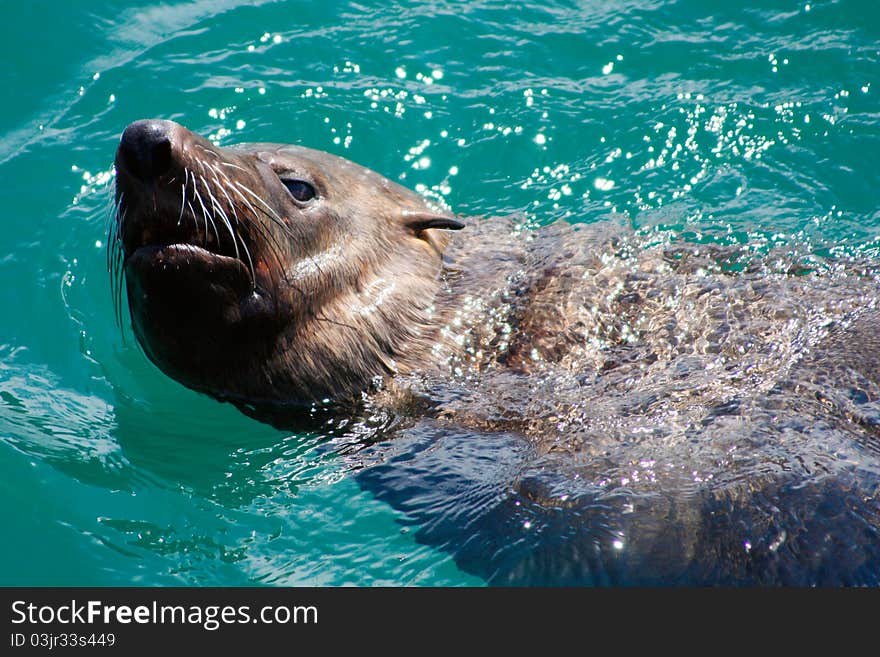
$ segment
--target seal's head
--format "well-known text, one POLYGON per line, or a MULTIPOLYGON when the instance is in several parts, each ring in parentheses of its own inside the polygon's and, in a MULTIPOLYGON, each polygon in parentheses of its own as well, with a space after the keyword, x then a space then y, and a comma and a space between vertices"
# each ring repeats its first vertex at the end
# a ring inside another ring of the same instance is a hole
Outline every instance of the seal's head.
POLYGON ((190 387, 245 407, 302 403, 356 395, 378 376, 419 368, 437 339, 435 298, 442 285, 441 256, 449 236, 443 230, 464 227, 455 217, 428 206, 423 198, 372 171, 337 156, 297 146, 273 144, 242 144, 222 149, 172 121, 143 120, 126 127, 116 154, 116 215, 111 242, 119 251, 134 332, 149 358, 167 374, 190 387))

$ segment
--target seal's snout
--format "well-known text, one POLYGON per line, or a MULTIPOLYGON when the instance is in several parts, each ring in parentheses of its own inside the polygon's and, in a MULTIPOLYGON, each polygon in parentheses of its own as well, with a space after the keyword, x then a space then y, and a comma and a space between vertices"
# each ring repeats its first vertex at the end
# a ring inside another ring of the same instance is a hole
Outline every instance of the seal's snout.
POLYGON ((117 167, 121 166, 138 179, 145 181, 157 178, 169 170, 172 160, 173 135, 176 124, 170 121, 156 120, 140 120, 129 125, 123 133, 117 152, 117 167))

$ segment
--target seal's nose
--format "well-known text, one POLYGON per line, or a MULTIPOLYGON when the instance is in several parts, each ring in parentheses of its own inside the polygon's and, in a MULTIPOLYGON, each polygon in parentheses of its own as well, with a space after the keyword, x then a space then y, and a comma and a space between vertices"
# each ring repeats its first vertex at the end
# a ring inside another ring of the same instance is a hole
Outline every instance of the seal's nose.
POLYGON ((121 166, 134 176, 144 181, 156 178, 170 169, 172 158, 172 135, 175 125, 172 121, 154 120, 140 120, 129 125, 122 134, 117 153, 117 167, 121 166))

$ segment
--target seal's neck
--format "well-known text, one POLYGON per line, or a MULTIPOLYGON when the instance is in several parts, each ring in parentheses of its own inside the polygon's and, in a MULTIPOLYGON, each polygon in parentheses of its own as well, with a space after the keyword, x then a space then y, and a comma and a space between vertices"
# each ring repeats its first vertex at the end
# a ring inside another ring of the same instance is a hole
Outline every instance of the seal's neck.
POLYGON ((357 397, 377 379, 416 373, 445 375, 478 371, 491 362, 499 341, 509 340, 512 325, 510 295, 522 273, 527 251, 508 219, 470 225, 467 231, 450 236, 441 233, 438 241, 416 242, 410 251, 398 250, 394 258, 372 267, 369 277, 362 272, 358 284, 331 299, 304 321, 293 340, 297 347, 275 350, 287 358, 278 371, 289 373, 293 382, 310 381, 301 393, 315 397, 342 389, 357 397))

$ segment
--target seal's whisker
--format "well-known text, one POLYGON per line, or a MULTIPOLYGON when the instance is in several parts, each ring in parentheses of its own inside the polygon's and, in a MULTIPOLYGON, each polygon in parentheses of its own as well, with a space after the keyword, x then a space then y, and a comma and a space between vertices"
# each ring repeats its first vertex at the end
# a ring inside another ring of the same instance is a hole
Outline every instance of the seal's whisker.
MULTIPOLYGON (((227 202, 235 223, 235 229, 233 233, 233 240, 236 245, 236 252, 237 258, 239 253, 237 243, 240 242, 247 257, 249 267, 254 285, 256 285, 256 274, 251 255, 246 243, 239 233, 240 223, 234 202, 227 192, 224 185, 220 181, 217 174, 219 173, 215 167, 208 165, 214 175, 212 176, 217 188, 224 196, 227 202)), ((232 223, 224 211, 223 216, 232 233, 232 223)), ((220 209, 218 204, 218 210, 220 209)))
POLYGON ((115 321, 118 327, 122 329, 122 298, 124 254, 121 239, 122 232, 127 214, 127 209, 124 205, 124 198, 120 193, 116 206, 112 243, 108 243, 108 253, 112 247, 113 254, 109 266, 111 282, 111 295, 115 321))
POLYGON ((252 287, 256 289, 256 273, 252 257, 248 248, 244 240, 239 237, 243 249, 247 258, 248 266, 250 273, 251 273, 252 287))
POLYGON ((199 149, 215 158, 215 159, 219 159, 220 156, 215 152, 207 148, 203 145, 195 142, 194 146, 199 149))
POLYGON ((233 187, 232 189, 242 201, 250 211, 255 221, 259 213, 249 201, 245 198, 241 192, 233 187))
POLYGON ((287 226, 279 215, 262 199, 246 186, 236 181, 233 181, 235 185, 246 192, 263 206, 268 212, 268 213, 284 226, 287 226))
MULTIPOLYGON (((222 173, 217 171, 217 169, 213 167, 210 168, 214 174, 213 179, 216 184, 218 189, 221 191, 226 198, 237 225, 239 221, 234 203, 226 191, 225 186, 220 181, 218 177, 218 172, 222 177, 222 173)), ((226 178, 226 179, 228 183, 228 178, 226 178)))
POLYGON ((121 248, 117 260, 115 279, 116 279, 113 303, 114 307, 114 316, 118 327, 122 328, 122 315, 123 297, 122 293, 123 287, 123 277, 124 273, 122 265, 123 261, 123 256, 121 248))
MULTIPOLYGON (((233 228, 228 216, 219 202, 208 182, 202 177, 202 179, 206 186, 206 191, 212 208, 212 212, 218 214, 223 221, 224 224, 234 236, 233 228)), ((236 251, 236 255, 238 255, 237 250, 236 251)))
POLYGON ((238 243, 238 237, 228 216, 221 206, 207 181, 203 177, 202 179, 206 186, 208 195, 213 209, 221 218, 232 239, 236 258, 240 260, 241 258, 238 243))
POLYGON ((117 244, 116 229, 118 225, 119 208, 121 200, 121 194, 120 193, 112 206, 110 212, 110 217, 108 223, 108 227, 106 257, 107 258, 106 265, 110 277, 111 295, 111 299, 114 303, 114 318, 116 314, 115 307, 115 262, 118 250, 117 244))
MULTIPOLYGON (((303 299, 307 298, 304 291, 290 280, 284 267, 284 262, 281 251, 281 248, 273 234, 257 221, 252 221, 249 225, 253 227, 257 235, 267 243, 270 256, 276 262, 278 266, 277 270, 285 284, 291 286, 294 290, 300 294, 303 299)), ((274 279, 270 278, 272 284, 277 290, 278 281, 274 279)))
MULTIPOLYGON (((199 176, 204 184, 206 193, 211 201, 211 207, 210 220, 217 242, 218 248, 220 244, 220 239, 218 230, 216 225, 216 221, 214 209, 217 205, 216 199, 211 191, 210 185, 201 173, 199 176)), ((237 247, 236 252, 237 254, 237 247)))
POLYGON ((187 201, 187 205, 191 216, 193 220, 194 228, 195 231, 198 232, 198 223, 196 213, 190 201, 187 201))
MULTIPOLYGON (((203 243, 206 247, 208 238, 208 231, 209 213, 199 192, 198 189, 197 183, 194 175, 193 180, 193 187, 195 196, 201 208, 205 224, 205 233, 203 243)), ((210 219, 211 224, 218 242, 219 244, 219 235, 212 216, 210 219)))
MULTIPOLYGON (((307 297, 304 291, 290 280, 282 253, 283 250, 275 235, 265 227, 259 219, 259 213, 255 207, 251 204, 241 191, 234 187, 230 187, 235 196, 241 200, 244 205, 248 208, 252 216, 251 220, 245 224, 247 229, 255 231, 268 246, 270 254, 278 266, 277 271, 279 271, 284 282, 289 285, 305 299, 307 297)), ((273 280, 273 285, 277 285, 277 282, 273 280)))
POLYGON ((119 193, 109 209, 107 238, 107 267, 109 272, 111 267, 111 259, 117 239, 117 231, 120 207, 122 200, 122 193, 119 193))
POLYGON ((258 213, 256 209, 240 191, 233 184, 233 183, 225 173, 216 168, 212 167, 212 171, 219 175, 227 184, 223 184, 215 177, 218 186, 226 197, 229 203, 236 220, 237 225, 241 225, 235 209, 235 204, 225 190, 228 186, 232 191, 246 206, 250 211, 254 222, 257 221, 258 213))
POLYGON ((286 270, 284 267, 284 261, 281 255, 281 248, 276 238, 259 223, 258 216, 258 211, 238 189, 231 187, 232 191, 236 194, 250 211, 253 217, 252 221, 248 223, 248 227, 253 227, 266 241, 270 243, 270 249, 276 261, 279 265, 279 269, 283 274, 285 281, 288 281, 286 270))
POLYGON ((184 166, 185 181, 181 189, 181 204, 179 216, 178 220, 177 225, 180 226, 183 218, 183 213, 185 205, 187 188, 189 176, 189 170, 184 166))
POLYGON ((240 170, 246 173, 248 173, 248 171, 242 167, 229 162, 223 161, 220 162, 221 165, 240 170))
MULTIPOLYGON (((193 191, 194 199, 201 205, 204 224, 203 246, 206 246, 208 230, 207 221, 207 215, 204 204, 201 199, 198 189, 198 185, 194 173, 193 176, 193 191)), ((196 231, 198 231, 198 225, 196 221, 196 231)))
POLYGON ((226 197, 229 203, 236 220, 237 225, 240 224, 235 208, 235 204, 226 191, 228 186, 232 191, 249 209, 253 217, 253 221, 257 221, 258 212, 243 194, 233 186, 233 183, 225 173, 215 168, 211 169, 222 178, 228 184, 224 185, 215 177, 219 187, 226 197))
MULTIPOLYGON (((252 220, 247 223, 247 229, 255 231, 267 244, 271 255, 278 265, 280 270, 286 281, 286 273, 283 268, 283 259, 280 245, 274 235, 261 225, 258 219, 256 209, 250 206, 253 216, 252 220)), ((246 199, 242 198, 243 202, 247 203, 246 199)))
POLYGON ((235 208, 235 204, 227 192, 224 185, 220 181, 218 177, 218 172, 216 168, 212 166, 208 166, 212 172, 212 178, 217 188, 225 197, 235 222, 236 228, 240 224, 237 213, 235 208))
POLYGON ((111 252, 115 257, 121 250, 121 224, 125 215, 124 202, 124 195, 120 193, 114 205, 112 217, 109 228, 108 235, 108 270, 112 267, 111 252))
POLYGON ((115 235, 120 239, 124 231, 125 209, 124 193, 120 192, 116 212, 117 218, 115 235))

